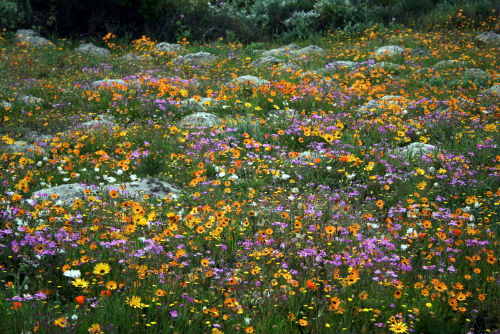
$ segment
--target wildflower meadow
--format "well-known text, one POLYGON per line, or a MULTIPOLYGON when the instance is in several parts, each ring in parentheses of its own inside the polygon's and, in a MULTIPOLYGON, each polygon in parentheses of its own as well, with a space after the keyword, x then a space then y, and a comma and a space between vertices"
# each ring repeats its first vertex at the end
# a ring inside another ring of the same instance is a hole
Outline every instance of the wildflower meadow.
POLYGON ((492 31, 499 20, 493 16, 484 22, 472 24, 458 13, 454 29, 417 30, 401 26, 375 25, 355 34, 338 31, 287 45, 270 42, 243 44, 220 38, 207 44, 183 39, 169 44, 144 37, 129 41, 110 33, 97 40, 46 39, 31 30, 1 32, 0 42, 0 333, 426 333, 500 333, 500 35, 492 31))

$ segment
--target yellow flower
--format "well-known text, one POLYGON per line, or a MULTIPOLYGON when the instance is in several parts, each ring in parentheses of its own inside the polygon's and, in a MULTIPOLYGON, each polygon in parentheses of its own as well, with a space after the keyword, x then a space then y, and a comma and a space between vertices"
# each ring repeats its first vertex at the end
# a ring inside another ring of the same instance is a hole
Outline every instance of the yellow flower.
POLYGON ((135 296, 130 297, 132 298, 127 297, 127 301, 128 305, 134 308, 141 308, 148 307, 148 305, 141 303, 141 297, 135 296))
POLYGON ((101 324, 95 323, 88 328, 88 332, 94 334, 102 334, 103 332, 100 325, 101 324))
POLYGON ((109 290, 113 290, 117 289, 117 283, 114 281, 110 281, 106 283, 106 288, 109 290))
POLYGON ((487 124, 487 125, 483 127, 484 131, 489 132, 497 132, 498 130, 496 125, 494 124, 487 124))
POLYGON ((78 278, 73 281, 72 282, 72 283, 75 287, 86 288, 89 286, 89 283, 83 279, 78 278))
POLYGON ((5 135, 0 138, 7 144, 14 144, 15 142, 16 141, 8 136, 9 135, 5 135))
POLYGON ((66 318, 62 317, 59 318, 55 320, 54 321, 54 325, 60 327, 65 328, 67 326, 68 322, 66 318))
POLYGON ((298 324, 303 327, 307 326, 308 325, 308 321, 306 319, 302 318, 298 320, 298 324))
POLYGON ((399 334, 403 334, 408 333, 408 326, 402 321, 396 321, 390 325, 389 329, 394 333, 399 334))
POLYGON ((104 275, 109 273, 111 269, 108 263, 98 263, 94 268, 93 273, 97 275, 104 275))

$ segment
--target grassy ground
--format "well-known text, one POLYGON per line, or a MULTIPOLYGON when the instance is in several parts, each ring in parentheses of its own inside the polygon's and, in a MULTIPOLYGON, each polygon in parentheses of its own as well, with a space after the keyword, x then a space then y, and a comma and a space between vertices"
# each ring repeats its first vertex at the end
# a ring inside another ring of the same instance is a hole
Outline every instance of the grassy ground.
MULTIPOLYGON (((155 52, 154 43, 146 38, 127 44, 113 45, 113 38, 106 39, 113 55, 103 58, 74 53, 75 41, 57 40, 54 47, 32 48, 4 33, 1 40, 0 99, 12 105, 0 107, 0 201, 0 288, 1 333, 410 333, 498 333, 500 327, 499 296, 500 112, 498 98, 482 92, 500 81, 500 59, 498 47, 483 45, 473 39, 479 32, 465 28, 427 32, 373 27, 356 36, 337 33, 312 41, 327 52, 293 59, 301 70, 255 68, 249 64, 259 57, 254 49, 270 49, 279 45, 240 45, 221 41, 204 45, 182 41, 185 52, 208 51, 218 56, 216 63, 205 66, 178 65, 172 61, 178 54, 155 52), (51 186, 73 183, 92 185, 108 182, 110 175, 119 183, 146 177, 160 178, 182 189, 180 196, 131 198, 111 192, 87 194, 75 202, 53 197, 39 202, 28 200, 35 191, 51 186), (191 97, 211 97, 219 101, 206 109, 221 118, 221 124, 210 128, 189 128, 178 121, 194 111, 179 104, 191 97), (117 126, 92 130, 66 131, 79 123, 103 114, 114 116, 117 126), (49 136, 32 153, 12 153, 7 150, 16 140, 27 140, 35 134, 49 136), (400 95, 402 101, 364 114, 357 109, 369 101, 387 95, 400 95), (424 51, 391 57, 375 57, 374 50, 388 43, 424 51), (417 142, 433 145, 437 148, 426 156, 398 156, 398 148, 417 142), (235 77, 249 74, 267 79, 271 83, 260 87, 225 84, 235 77), (359 62, 353 70, 319 71, 336 59, 359 62), (124 79, 129 84, 98 88, 91 82, 105 78, 124 79), (437 61, 459 59, 459 64, 436 69, 437 61), (369 65, 382 60, 398 65, 380 69, 369 65), (486 78, 465 71, 475 67, 487 72, 486 78), (34 96, 44 100, 33 104, 17 97, 34 96), (120 58, 128 52, 143 56, 133 61, 120 58), (310 151, 310 158, 300 158, 300 153, 310 151)), ((484 29, 495 25, 494 20, 484 23, 484 29)))

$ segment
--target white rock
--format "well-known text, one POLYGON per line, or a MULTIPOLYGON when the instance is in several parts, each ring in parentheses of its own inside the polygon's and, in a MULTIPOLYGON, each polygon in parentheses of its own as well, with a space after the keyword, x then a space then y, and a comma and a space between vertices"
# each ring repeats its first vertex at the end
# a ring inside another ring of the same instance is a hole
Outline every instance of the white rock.
POLYGON ((346 69, 350 69, 354 68, 357 64, 357 62, 349 61, 343 61, 339 60, 341 61, 335 61, 330 63, 325 66, 325 69, 330 70, 337 70, 345 68, 346 69))
POLYGON ((248 75, 244 75, 246 76, 241 76, 236 78, 231 82, 239 84, 246 83, 248 83, 259 86, 271 84, 270 83, 268 80, 262 79, 254 76, 248 75))
POLYGON ((490 44, 500 46, 500 35, 495 33, 491 31, 486 31, 476 36, 475 39, 480 42, 487 44, 490 44))
POLYGON ((65 184, 40 190, 33 193, 34 199, 48 199, 52 194, 57 194, 59 199, 66 201, 72 201, 78 198, 84 198, 84 190, 87 188, 77 183, 73 184, 65 184))
POLYGON ((464 77, 468 79, 475 80, 485 81, 489 79, 490 79, 490 75, 485 71, 481 69, 477 68, 473 68, 466 70, 464 73, 464 77))
POLYGON ((208 65, 214 63, 217 59, 217 57, 210 53, 201 51, 200 52, 187 54, 188 55, 178 57, 174 59, 174 62, 189 65, 208 65))
POLYGON ((119 124, 114 123, 115 119, 113 116, 100 114, 102 115, 97 115, 94 119, 81 123, 76 126, 76 128, 95 128, 100 127, 113 128, 119 124))
POLYGON ((389 56, 402 55, 405 51, 406 53, 406 49, 403 48, 395 45, 389 45, 378 48, 375 52, 376 56, 389 56))
POLYGON ((110 55, 110 51, 107 49, 99 47, 96 46, 91 43, 86 43, 88 44, 82 44, 77 48, 75 50, 76 52, 81 53, 88 54, 96 56, 106 56, 110 55))
POLYGON ((95 81, 92 83, 94 86, 106 86, 121 85, 126 86, 127 84, 124 80, 120 79, 105 79, 101 80, 95 81))
POLYGON ((464 61, 455 59, 452 59, 448 60, 444 60, 440 61, 433 66, 438 69, 453 68, 458 68, 467 66, 468 63, 464 61))
POLYGON ((262 53, 262 56, 273 56, 290 55, 293 51, 297 51, 301 48, 295 44, 292 43, 282 47, 269 50, 262 53))
MULTIPOLYGON (((94 194, 99 192, 106 193, 112 190, 117 190, 120 194, 138 197, 145 195, 156 196, 163 198, 172 195, 175 199, 181 191, 178 188, 166 182, 152 178, 147 178, 138 181, 109 185, 100 184, 99 187, 91 189, 94 194)), ((40 190, 33 194, 33 199, 48 199, 53 194, 57 194, 59 199, 63 201, 74 201, 75 199, 84 197, 84 190, 89 188, 79 184, 75 183, 73 184, 65 184, 58 186, 40 190)))
POLYGON ((300 67, 296 64, 292 62, 287 62, 289 63, 283 64, 280 67, 283 71, 288 72, 294 72, 300 70, 300 67))
POLYGON ((26 154, 31 153, 35 153, 38 147, 25 141, 17 141, 13 143, 13 144, 5 146, 6 150, 13 153, 24 153, 26 154))
POLYGON ((171 52, 177 52, 182 50, 183 48, 181 45, 177 44, 173 44, 165 42, 161 42, 156 45, 156 49, 160 51, 168 53, 171 52))
POLYGON ((278 65, 283 63, 283 61, 273 56, 263 56, 265 57, 261 57, 253 61, 251 64, 254 67, 270 67, 278 65))
POLYGON ((313 159, 321 159, 327 156, 322 152, 306 151, 299 153, 298 157, 296 159, 301 160, 299 161, 311 163, 315 160, 313 159))
POLYGON ((220 123, 220 119, 215 115, 210 113, 202 112, 197 112, 195 113, 187 116, 182 119, 181 123, 198 127, 212 127, 220 123))
POLYGON ((418 156, 421 157, 430 153, 431 153, 436 150, 436 147, 432 145, 426 144, 419 142, 414 142, 405 147, 396 149, 394 154, 400 155, 404 157, 414 158, 418 156))
POLYGON ((38 104, 43 103, 43 99, 41 98, 29 95, 24 95, 17 97, 16 101, 21 101, 28 104, 38 104))
POLYGON ((375 64, 368 66, 371 68, 382 68, 385 70, 391 71, 400 69, 402 66, 398 64, 395 64, 391 62, 387 62, 383 61, 384 62, 380 62, 374 63, 375 64))
POLYGON ((219 101, 215 99, 211 98, 200 98, 198 99, 190 98, 181 102, 181 107, 185 109, 191 109, 197 112, 200 112, 205 111, 219 104, 219 101))
POLYGON ((396 95, 388 95, 383 97, 378 100, 372 100, 368 102, 363 106, 359 110, 359 112, 364 113, 375 112, 379 112, 386 108, 396 106, 403 107, 409 102, 405 98, 396 95))
POLYGON ((33 30, 29 29, 21 29, 16 31, 16 38, 18 41, 26 43, 32 46, 39 47, 53 45, 53 43, 47 39, 39 36, 38 33, 33 30))
POLYGON ((17 39, 19 40, 23 40, 29 37, 30 37, 38 36, 38 33, 31 29, 18 29, 15 34, 17 39))
POLYGON ((500 84, 495 84, 497 85, 494 85, 488 89, 484 90, 483 93, 495 94, 498 97, 500 97, 500 84))
POLYGON ((321 55, 325 53, 325 50, 322 48, 314 45, 310 45, 301 49, 291 51, 290 53, 295 56, 317 55, 321 55))
POLYGON ((175 198, 179 195, 180 189, 164 181, 158 179, 152 178, 147 178, 137 181, 129 182, 120 184, 110 185, 103 187, 103 191, 115 190, 123 194, 127 194, 134 197, 141 196, 145 194, 152 196, 157 196, 161 198, 164 198, 168 196, 171 196, 175 198))

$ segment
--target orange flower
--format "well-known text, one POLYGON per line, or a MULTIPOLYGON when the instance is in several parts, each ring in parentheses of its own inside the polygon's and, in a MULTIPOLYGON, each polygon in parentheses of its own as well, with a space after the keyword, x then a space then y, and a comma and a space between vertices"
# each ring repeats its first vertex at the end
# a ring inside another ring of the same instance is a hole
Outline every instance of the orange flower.
POLYGON ((306 283, 306 285, 307 289, 312 290, 316 290, 317 288, 316 284, 312 281, 311 280, 307 280, 306 283))
POLYGON ((76 297, 75 296, 75 300, 77 304, 82 305, 85 301, 85 296, 80 295, 76 297))
POLYGON ((330 235, 336 232, 336 228, 330 225, 329 225, 325 227, 325 230, 326 234, 330 235))
POLYGON ((340 307, 341 301, 338 297, 333 297, 330 299, 331 303, 329 306, 329 309, 332 310, 336 310, 340 307))
POLYGON ((21 309, 23 305, 21 302, 15 301, 12 303, 12 307, 11 305, 10 309, 15 310, 21 309))

